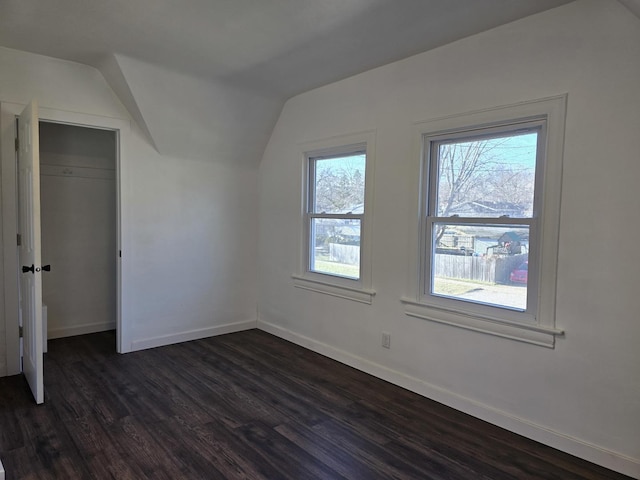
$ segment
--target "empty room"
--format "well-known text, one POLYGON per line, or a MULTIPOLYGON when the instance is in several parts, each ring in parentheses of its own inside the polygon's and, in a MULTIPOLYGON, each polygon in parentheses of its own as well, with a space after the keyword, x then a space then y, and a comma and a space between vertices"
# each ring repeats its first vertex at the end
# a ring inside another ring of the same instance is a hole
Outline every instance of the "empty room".
POLYGON ((640 0, 220 0, 81 2, 70 0, 3 0, 0 4, 0 479, 383 479, 640 479, 640 315, 638 311, 640 248, 640 0))

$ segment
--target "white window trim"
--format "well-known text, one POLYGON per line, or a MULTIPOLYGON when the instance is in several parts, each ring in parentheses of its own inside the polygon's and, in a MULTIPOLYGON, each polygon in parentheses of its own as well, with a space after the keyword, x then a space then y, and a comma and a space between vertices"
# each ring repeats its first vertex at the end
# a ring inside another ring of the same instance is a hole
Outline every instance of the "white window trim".
POLYGON ((401 300, 404 305, 406 315, 427 320, 551 348, 555 347, 555 337, 565 333, 555 325, 556 281, 564 134, 567 96, 563 95, 506 106, 445 117, 414 124, 414 157, 416 161, 416 177, 420 179, 414 204, 416 222, 411 240, 410 276, 406 295, 401 300), (427 212, 425 198, 428 186, 425 182, 424 137, 481 128, 489 128, 493 126, 542 118, 546 118, 546 152, 542 172, 543 180, 539 212, 542 218, 538 223, 540 248, 537 304, 534 309, 535 315, 510 315, 508 309, 489 307, 448 299, 433 301, 433 296, 423 295, 424 235, 427 212))
POLYGON ((371 288, 372 270, 372 241, 372 219, 373 189, 375 158, 375 131, 368 131, 307 142, 300 144, 299 156, 302 160, 302 181, 303 189, 301 199, 301 233, 298 272, 291 275, 295 287, 310 291, 367 304, 371 304, 376 292, 371 288), (365 149, 366 156, 364 212, 361 225, 360 270, 360 279, 354 279, 315 272, 309 270, 309 223, 307 219, 307 204, 309 196, 309 159, 318 156, 338 154, 353 151, 355 148, 365 149))

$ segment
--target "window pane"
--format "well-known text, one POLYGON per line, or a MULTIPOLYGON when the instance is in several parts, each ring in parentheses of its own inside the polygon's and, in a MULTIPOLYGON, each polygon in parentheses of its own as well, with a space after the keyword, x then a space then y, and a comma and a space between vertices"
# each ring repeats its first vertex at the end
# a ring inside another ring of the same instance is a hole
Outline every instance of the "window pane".
POLYGON ((538 131, 529 131, 525 133, 510 133, 502 136, 437 143, 438 166, 437 207, 437 216, 484 217, 495 217, 508 216, 514 218, 532 218, 533 209, 537 143, 538 131))
POLYGON ((312 218, 311 223, 311 241, 310 270, 314 272, 335 275, 352 279, 360 279, 360 249, 361 221, 357 219, 338 219, 312 218))
POLYGON ((435 247, 431 253, 433 274, 430 293, 455 299, 504 307, 525 311, 527 302, 529 227, 520 225, 498 226, 433 223, 433 243, 435 247))
POLYGON ((313 203, 312 213, 323 213, 340 214, 349 213, 360 214, 364 213, 365 170, 366 156, 364 152, 360 153, 324 159, 312 159, 312 166, 314 166, 313 203))

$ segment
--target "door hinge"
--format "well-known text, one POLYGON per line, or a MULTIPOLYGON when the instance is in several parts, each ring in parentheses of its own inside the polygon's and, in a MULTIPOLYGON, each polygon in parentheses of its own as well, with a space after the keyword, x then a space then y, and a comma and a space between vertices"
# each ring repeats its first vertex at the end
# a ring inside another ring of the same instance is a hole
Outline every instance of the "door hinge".
POLYGON ((19 150, 20 142, 18 137, 16 137, 15 140, 15 151, 18 152, 19 150))
POLYGON ((19 326, 19 337, 22 338, 23 338, 24 331, 23 326, 19 326))
POLYGON ((21 234, 17 234, 17 246, 21 246, 21 234))

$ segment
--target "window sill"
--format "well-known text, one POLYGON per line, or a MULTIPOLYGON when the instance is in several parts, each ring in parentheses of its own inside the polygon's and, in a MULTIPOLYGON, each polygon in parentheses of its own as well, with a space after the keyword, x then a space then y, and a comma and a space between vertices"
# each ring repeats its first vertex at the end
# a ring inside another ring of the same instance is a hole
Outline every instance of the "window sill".
POLYGON ((371 290, 335 284, 299 275, 291 275, 295 287, 306 290, 320 293, 350 300, 371 305, 376 292, 371 290))
POLYGON ((406 315, 421 319, 454 326, 478 332, 553 349, 555 345, 555 337, 565 334, 563 330, 536 325, 513 322, 507 320, 474 315, 470 313, 437 307, 406 298, 400 299, 404 306, 406 315))

